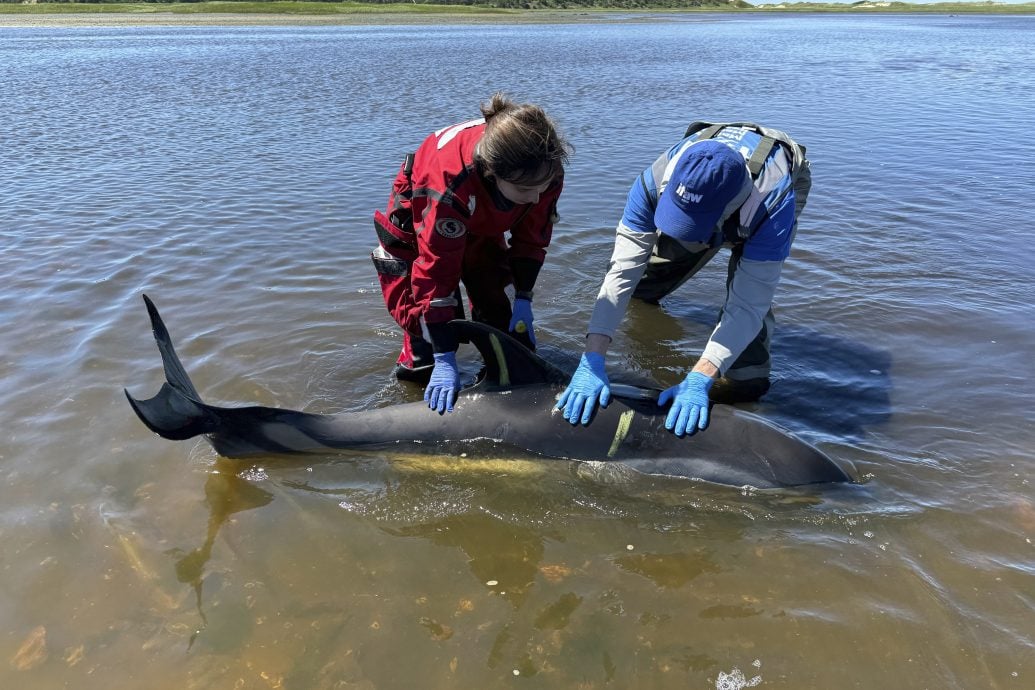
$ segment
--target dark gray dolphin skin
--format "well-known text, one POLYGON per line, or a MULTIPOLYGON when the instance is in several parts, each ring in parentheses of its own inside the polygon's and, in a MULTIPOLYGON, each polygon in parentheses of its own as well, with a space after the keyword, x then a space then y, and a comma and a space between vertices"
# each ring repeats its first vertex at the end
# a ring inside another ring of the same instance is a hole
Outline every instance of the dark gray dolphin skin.
POLYGON ((143 401, 125 393, 136 414, 152 431, 167 439, 182 440, 205 434, 218 453, 229 458, 311 452, 324 453, 336 449, 386 449, 440 454, 467 442, 490 441, 545 458, 623 462, 645 472, 690 477, 719 484, 765 488, 852 481, 848 474, 826 454, 760 417, 729 406, 714 405, 708 430, 680 439, 664 428, 666 411, 655 404, 657 390, 617 387, 630 395, 615 396, 609 406, 598 411, 590 426, 573 426, 552 408, 570 377, 505 334, 484 324, 466 321, 452 322, 461 340, 475 345, 487 365, 483 380, 461 393, 453 413, 439 415, 421 401, 359 412, 326 415, 258 406, 226 408, 204 404, 177 356, 165 325, 151 300, 144 296, 154 335, 163 360, 166 380, 155 397, 143 401))

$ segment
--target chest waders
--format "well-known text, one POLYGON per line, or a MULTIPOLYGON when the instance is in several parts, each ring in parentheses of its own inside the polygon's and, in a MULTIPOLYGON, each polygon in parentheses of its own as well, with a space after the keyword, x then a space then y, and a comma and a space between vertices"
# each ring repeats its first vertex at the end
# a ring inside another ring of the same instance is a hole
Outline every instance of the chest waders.
MULTIPOLYGON (((749 225, 743 225, 739 213, 734 212, 721 227, 721 240, 692 251, 673 238, 660 232, 644 275, 633 293, 634 297, 653 304, 674 291, 702 269, 723 246, 731 246, 731 253, 727 268, 727 292, 742 257, 745 243, 768 218, 769 210, 777 208, 791 188, 795 194, 795 224, 805 205, 811 185, 811 174, 804 147, 780 131, 745 122, 727 123, 697 122, 690 124, 683 139, 693 137, 697 140, 714 139, 727 127, 745 128, 759 136, 746 161, 753 182, 757 184, 767 161, 775 146, 782 146, 791 166, 790 183, 782 193, 771 196, 749 225)), ((775 326, 775 317, 771 306, 764 318, 759 332, 711 390, 710 398, 718 402, 747 402, 760 398, 769 388, 771 334, 775 326)), ((721 308, 716 323, 723 317, 721 308)), ((656 205, 657 198, 648 195, 656 205)))

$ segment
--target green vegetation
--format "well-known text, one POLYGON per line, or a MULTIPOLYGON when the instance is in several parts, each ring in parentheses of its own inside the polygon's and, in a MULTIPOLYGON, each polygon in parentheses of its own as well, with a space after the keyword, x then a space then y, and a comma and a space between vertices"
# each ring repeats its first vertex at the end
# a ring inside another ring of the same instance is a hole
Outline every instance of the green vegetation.
POLYGON ((862 0, 849 4, 764 0, 765 4, 751 4, 742 0, 412 0, 406 3, 395 0, 369 0, 365 2, 340 2, 335 0, 258 2, 239 0, 173 2, 169 0, 146 0, 136 3, 122 3, 103 0, 36 2, 32 0, 0 0, 0 15, 127 13, 134 14, 162 13, 183 14, 256 14, 317 15, 435 14, 448 15, 506 14, 510 11, 562 10, 604 11, 608 10, 742 12, 923 13, 957 14, 968 13, 1035 14, 1035 2, 1023 4, 1005 4, 991 1, 918 4, 880 0, 862 0))
POLYGON ((152 2, 130 3, 104 2, 53 2, 28 4, 17 0, 0 0, 0 14, 75 14, 120 13, 143 14, 165 13, 182 14, 264 14, 313 15, 386 14, 392 13, 419 14, 474 14, 501 13, 500 9, 489 6, 464 6, 422 3, 394 4, 390 3, 362 2, 242 1, 233 0, 198 2, 152 2))

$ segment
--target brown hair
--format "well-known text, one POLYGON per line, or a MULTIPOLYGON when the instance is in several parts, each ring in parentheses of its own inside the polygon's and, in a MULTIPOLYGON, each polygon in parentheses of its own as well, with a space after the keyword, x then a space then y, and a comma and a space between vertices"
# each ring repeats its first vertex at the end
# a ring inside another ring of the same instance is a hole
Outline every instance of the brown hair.
POLYGON ((516 104, 499 91, 492 96, 490 102, 480 107, 486 122, 485 131, 476 148, 475 159, 483 167, 483 174, 491 175, 512 183, 535 185, 553 179, 561 174, 572 148, 558 133, 554 124, 540 107, 532 104, 516 104))

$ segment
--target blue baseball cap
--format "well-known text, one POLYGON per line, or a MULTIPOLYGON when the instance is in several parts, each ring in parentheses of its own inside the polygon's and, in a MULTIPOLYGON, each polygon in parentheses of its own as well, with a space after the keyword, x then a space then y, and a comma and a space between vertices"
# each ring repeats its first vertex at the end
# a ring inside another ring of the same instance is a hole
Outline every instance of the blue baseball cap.
POLYGON ((718 141, 706 140, 690 144, 674 162, 668 183, 658 201, 654 218, 656 227, 667 235, 686 242, 706 242, 733 202, 741 197, 750 180, 745 160, 737 151, 718 141))

